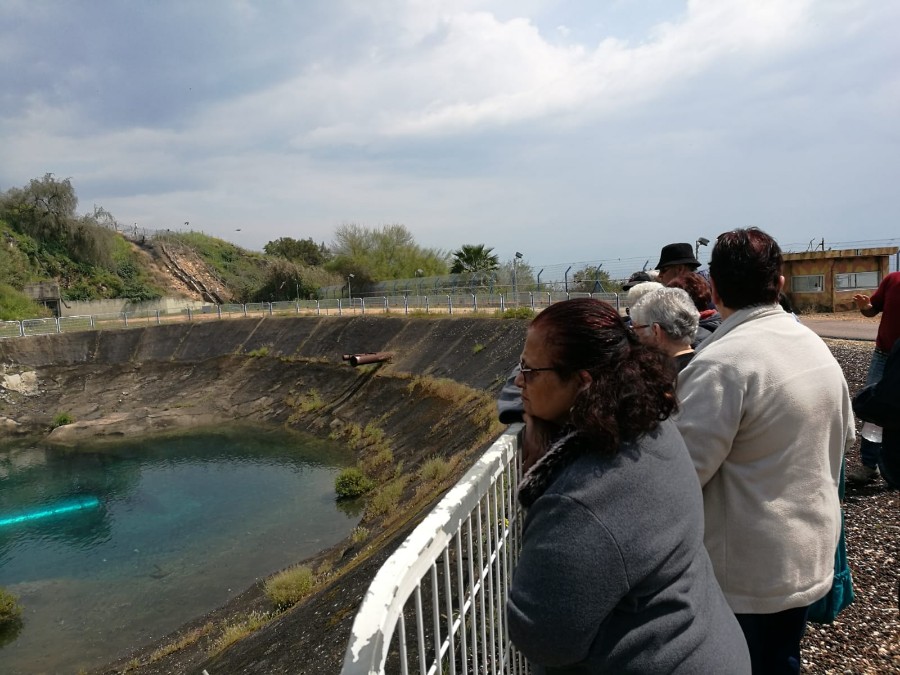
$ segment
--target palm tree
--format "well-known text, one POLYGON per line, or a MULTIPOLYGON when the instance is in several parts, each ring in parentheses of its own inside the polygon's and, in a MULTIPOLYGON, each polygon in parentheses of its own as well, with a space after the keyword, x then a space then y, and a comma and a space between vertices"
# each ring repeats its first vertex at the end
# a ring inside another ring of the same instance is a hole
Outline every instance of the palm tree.
POLYGON ((477 245, 464 245, 458 250, 452 253, 453 260, 451 268, 451 273, 461 273, 468 272, 472 273, 493 271, 499 268, 499 256, 492 254, 493 248, 488 248, 482 244, 477 245))

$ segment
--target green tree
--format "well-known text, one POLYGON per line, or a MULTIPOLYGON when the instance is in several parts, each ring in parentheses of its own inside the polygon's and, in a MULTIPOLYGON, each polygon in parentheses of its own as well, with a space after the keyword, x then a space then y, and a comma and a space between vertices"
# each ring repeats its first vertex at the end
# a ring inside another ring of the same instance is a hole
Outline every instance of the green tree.
POLYGON ((304 300, 315 296, 320 287, 338 284, 342 283, 340 277, 321 268, 304 266, 282 258, 277 258, 268 265, 263 283, 252 295, 252 300, 264 302, 300 299, 304 300))
POLYGON ((310 238, 299 240, 288 237, 284 237, 268 242, 264 247, 265 254, 281 257, 296 263, 301 263, 308 266, 321 266, 330 260, 330 253, 324 244, 317 244, 310 238))
POLYGON ((114 270, 115 234, 107 227, 116 220, 104 209, 95 207, 93 215, 77 216, 76 211, 78 200, 70 179, 56 180, 50 172, 41 179, 32 179, 27 187, 10 189, 0 197, 0 217, 17 231, 34 239, 47 251, 64 255, 76 261, 106 268, 114 270))
POLYGON ((600 292, 606 292, 608 293, 621 291, 621 285, 611 279, 609 273, 601 269, 602 264, 597 266, 587 266, 575 272, 573 276, 573 280, 574 286, 570 286, 570 290, 574 290, 591 293, 600 292))
POLYGON ((474 245, 467 244, 452 253, 452 258, 451 273, 465 273, 488 272, 493 271, 498 269, 500 265, 498 255, 492 254, 493 248, 487 248, 484 244, 474 245))
POLYGON ((365 228, 355 224, 344 224, 337 228, 331 248, 334 258, 326 267, 344 278, 350 273, 354 274, 354 286, 364 287, 371 282, 415 277, 417 270, 421 270, 423 276, 435 276, 447 273, 447 255, 441 251, 418 246, 413 236, 405 226, 397 224, 384 226, 376 229, 365 228))

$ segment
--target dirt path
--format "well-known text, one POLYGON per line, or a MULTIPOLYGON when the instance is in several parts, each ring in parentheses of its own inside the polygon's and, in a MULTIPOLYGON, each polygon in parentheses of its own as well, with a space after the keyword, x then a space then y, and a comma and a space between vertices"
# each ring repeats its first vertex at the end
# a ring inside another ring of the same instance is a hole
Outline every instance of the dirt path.
POLYGON ((800 315, 800 319, 803 324, 808 326, 821 337, 840 339, 863 340, 875 340, 881 317, 868 318, 855 311, 829 314, 800 315))

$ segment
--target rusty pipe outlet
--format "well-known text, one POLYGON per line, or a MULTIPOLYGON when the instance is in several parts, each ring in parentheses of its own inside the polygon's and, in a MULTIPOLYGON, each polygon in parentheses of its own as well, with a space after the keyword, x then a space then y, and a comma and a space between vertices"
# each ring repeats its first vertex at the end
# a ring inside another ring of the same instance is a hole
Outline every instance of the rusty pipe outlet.
POLYGON ((394 354, 394 352, 375 352, 373 353, 367 353, 352 355, 349 359, 350 365, 354 367, 361 365, 385 362, 390 361, 394 354))

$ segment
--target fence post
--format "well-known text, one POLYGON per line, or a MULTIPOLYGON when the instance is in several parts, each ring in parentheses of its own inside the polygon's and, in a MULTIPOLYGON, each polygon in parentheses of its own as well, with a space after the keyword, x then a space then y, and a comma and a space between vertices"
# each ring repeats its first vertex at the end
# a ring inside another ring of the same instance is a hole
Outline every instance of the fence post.
POLYGON ((361 297, 360 298, 361 315, 365 315, 365 298, 361 297))
POLYGON ((94 327, 94 319, 93 315, 91 315, 89 316, 89 320, 90 328, 93 329, 94 327))
POLYGON ((193 315, 192 310, 189 306, 187 309, 188 317, 189 322, 193 321, 193 315))
POLYGON ((409 314, 409 300, 407 295, 405 298, 404 296, 404 314, 407 315, 409 314))
POLYGON ((123 315, 124 327, 126 327, 128 326, 127 313, 123 311, 123 315))
POLYGON ((503 293, 499 294, 500 306, 500 311, 501 313, 505 311, 505 305, 503 293))
POLYGON ((535 303, 534 292, 530 292, 529 294, 530 298, 530 302, 531 310, 535 312, 535 303))
POLYGON ((271 303, 268 303, 269 313, 270 316, 274 315, 273 314, 273 303, 269 302, 271 303))
POLYGON ((425 297, 424 295, 425 305, 425 310, 426 314, 429 313, 429 300, 427 294, 425 297))
POLYGON ((472 295, 473 303, 472 308, 473 306, 473 313, 477 313, 478 306, 477 305, 477 295, 473 293, 472 295))
POLYGON ((242 307, 243 313, 243 315, 246 319, 247 315, 247 309, 246 304, 243 304, 242 307))
POLYGON ((19 332, 19 337, 23 337, 25 336, 23 320, 18 322, 19 332))
POLYGON ((552 294, 549 290, 547 293, 548 298, 547 303, 548 307, 551 303, 552 305, 552 294))
POLYGON ((317 316, 320 315, 320 302, 317 298, 316 303, 316 314, 317 316))
POLYGON ((448 314, 452 315, 453 311, 452 304, 452 296, 448 294, 448 314))
POLYGON ((217 304, 217 318, 221 320, 221 304, 217 304))
POLYGON ((388 297, 384 295, 383 300, 384 298, 384 304, 385 314, 389 314, 389 308, 388 297))
POLYGON ((340 298, 338 298, 338 315, 341 316, 342 316, 342 299, 340 298))

